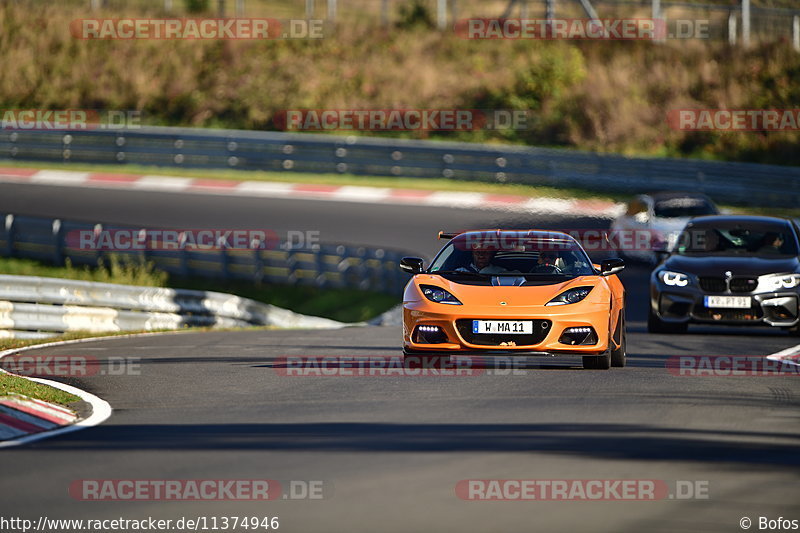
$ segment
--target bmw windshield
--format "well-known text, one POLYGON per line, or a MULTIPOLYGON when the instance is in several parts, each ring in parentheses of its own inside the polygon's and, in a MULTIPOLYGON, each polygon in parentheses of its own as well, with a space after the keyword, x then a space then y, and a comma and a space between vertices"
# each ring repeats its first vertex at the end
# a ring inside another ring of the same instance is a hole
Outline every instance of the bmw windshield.
POLYGON ((715 207, 706 200, 702 198, 682 197, 678 197, 657 201, 654 206, 654 213, 656 217, 663 218, 688 218, 707 215, 712 215, 717 213, 715 207))
POLYGON ((749 223, 710 221, 691 224, 682 232, 675 250, 675 254, 690 256, 739 256, 743 255, 767 258, 775 258, 799 255, 795 234, 788 224, 762 223, 749 223))

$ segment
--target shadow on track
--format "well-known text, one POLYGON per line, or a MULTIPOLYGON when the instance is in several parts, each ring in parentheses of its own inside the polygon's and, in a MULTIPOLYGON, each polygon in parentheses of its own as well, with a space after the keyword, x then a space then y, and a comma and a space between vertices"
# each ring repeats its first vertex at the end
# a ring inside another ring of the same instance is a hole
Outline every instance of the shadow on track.
POLYGON ((703 430, 631 424, 418 424, 396 423, 251 423, 247 424, 104 425, 31 446, 53 450, 208 450, 407 453, 412 452, 480 452, 545 453, 570 456, 585 456, 600 459, 677 461, 745 465, 772 465, 784 469, 791 466, 800 466, 800 436, 782 433, 703 430))

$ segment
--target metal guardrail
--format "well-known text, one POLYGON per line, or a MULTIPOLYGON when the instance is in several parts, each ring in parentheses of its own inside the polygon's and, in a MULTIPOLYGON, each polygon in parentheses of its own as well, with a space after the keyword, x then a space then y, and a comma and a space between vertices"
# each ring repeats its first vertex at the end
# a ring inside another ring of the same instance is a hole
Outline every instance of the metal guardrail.
POLYGON ((574 187, 607 192, 635 193, 662 189, 703 191, 718 201, 767 206, 794 207, 800 204, 800 167, 653 158, 633 158, 576 151, 532 147, 488 145, 351 136, 155 127, 133 130, 49 131, 5 130, 0 133, 0 159, 58 162, 155 165, 167 167, 308 172, 391 176, 422 179, 443 177, 452 179, 562 187, 574 187))
POLYGON ((34 217, 25 217, 0 213, 0 255, 10 257, 23 257, 63 265, 68 258, 73 265, 97 266, 99 261, 111 255, 136 258, 150 262, 158 269, 180 277, 194 277, 239 280, 251 282, 317 286, 323 288, 351 288, 399 295, 410 276, 399 269, 399 260, 404 254, 397 250, 354 246, 320 244, 310 248, 273 248, 233 249, 222 247, 210 250, 194 249, 186 247, 175 250, 134 250, 110 251, 81 249, 80 244, 66 237, 76 231, 91 231, 140 230, 135 228, 34 217))
POLYGON ((302 315, 270 305, 228 294, 212 292, 122 285, 26 276, 0 275, 0 337, 40 338, 70 331, 104 332, 179 329, 191 326, 218 327, 243 327, 257 325, 268 325, 280 327, 326 328, 342 327, 346 324, 323 318, 302 315))

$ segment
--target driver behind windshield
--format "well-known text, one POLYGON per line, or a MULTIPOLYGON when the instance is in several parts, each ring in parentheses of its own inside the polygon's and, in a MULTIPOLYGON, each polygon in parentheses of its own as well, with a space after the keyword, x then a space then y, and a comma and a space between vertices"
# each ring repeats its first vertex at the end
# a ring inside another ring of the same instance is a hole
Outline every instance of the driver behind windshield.
POLYGON ((456 271, 465 272, 471 272, 483 274, 497 274, 509 272, 508 270, 501 266, 495 265, 492 262, 496 254, 496 250, 483 249, 476 247, 472 251, 472 260, 470 264, 466 266, 462 266, 456 269, 456 271))
POLYGON ((562 272, 557 263, 560 256, 557 251, 544 250, 539 253, 537 261, 537 265, 535 266, 533 271, 539 273, 558 273, 562 272))

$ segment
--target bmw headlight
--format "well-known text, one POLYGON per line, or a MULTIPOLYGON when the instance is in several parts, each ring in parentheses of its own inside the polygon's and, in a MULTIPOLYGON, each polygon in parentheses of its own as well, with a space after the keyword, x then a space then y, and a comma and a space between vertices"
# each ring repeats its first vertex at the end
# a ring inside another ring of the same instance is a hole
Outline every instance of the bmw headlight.
POLYGON ((658 274, 659 278, 667 285, 671 286, 684 287, 689 284, 689 277, 685 274, 664 270, 658 274))
POLYGON ((800 274, 773 274, 773 275, 760 276, 759 281, 758 292, 772 292, 787 289, 791 289, 800 285, 800 274))
POLYGON ((435 286, 425 285, 421 285, 420 287, 423 294, 428 300, 438 303, 454 305, 463 305, 460 301, 450 293, 444 289, 435 286))
POLYGON ((577 287, 568 290, 560 294, 547 303, 546 306, 566 305, 576 303, 582 301, 591 291, 593 287, 577 287))

